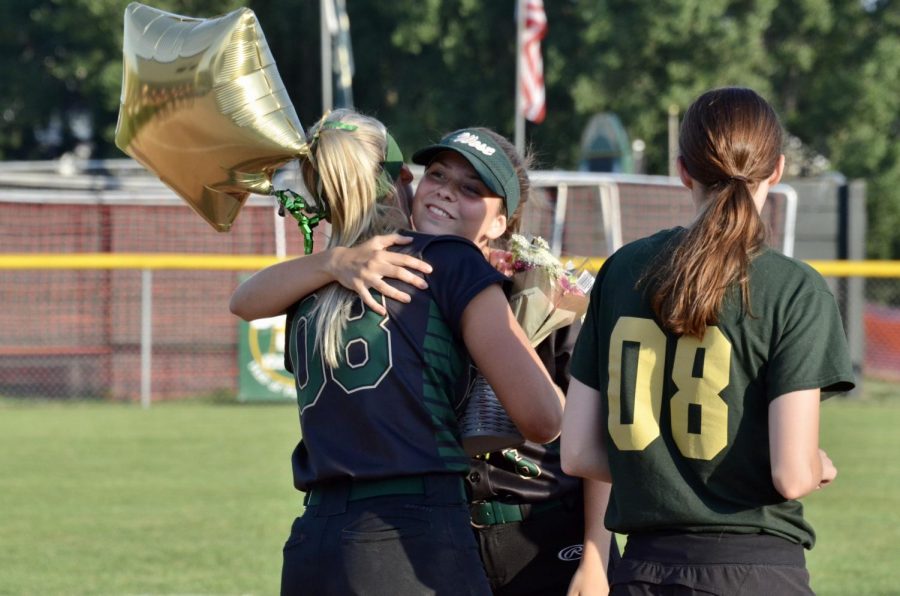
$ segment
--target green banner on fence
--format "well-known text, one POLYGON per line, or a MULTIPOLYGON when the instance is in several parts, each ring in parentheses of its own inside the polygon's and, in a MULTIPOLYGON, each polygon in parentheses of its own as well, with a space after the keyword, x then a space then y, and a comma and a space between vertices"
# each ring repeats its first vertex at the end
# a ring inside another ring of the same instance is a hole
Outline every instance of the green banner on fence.
POLYGON ((293 376, 284 369, 284 353, 285 321, 286 317, 282 316, 256 320, 250 323, 239 321, 239 348, 238 352, 239 384, 238 400, 243 401, 285 401, 297 399, 293 376))

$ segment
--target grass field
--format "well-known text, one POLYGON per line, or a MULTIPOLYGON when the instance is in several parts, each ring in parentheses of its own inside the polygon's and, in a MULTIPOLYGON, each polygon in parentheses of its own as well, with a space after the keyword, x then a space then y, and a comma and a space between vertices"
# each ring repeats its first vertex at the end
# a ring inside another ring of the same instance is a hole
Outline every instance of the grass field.
MULTIPOLYGON (((132 405, 85 402, 60 403, 0 399, 0 594, 277 594, 279 582, 281 547, 301 501, 291 484, 289 456, 297 437, 297 413, 291 405, 242 405, 208 402, 154 404, 148 411, 132 405)), ((862 399, 832 399, 823 406, 823 444, 840 470, 836 484, 806 499, 807 515, 819 534, 817 547, 807 556, 815 588, 820 595, 886 595, 900 592, 900 431, 900 388, 868 382, 862 399)))

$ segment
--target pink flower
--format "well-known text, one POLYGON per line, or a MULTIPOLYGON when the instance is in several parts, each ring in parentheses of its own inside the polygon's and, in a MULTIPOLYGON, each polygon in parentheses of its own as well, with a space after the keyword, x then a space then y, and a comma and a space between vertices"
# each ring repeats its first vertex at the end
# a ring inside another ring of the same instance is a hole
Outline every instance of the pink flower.
POLYGON ((553 331, 571 324, 586 311, 588 303, 587 293, 594 278, 586 271, 577 277, 574 270, 565 268, 551 252, 546 242, 540 236, 528 241, 520 235, 513 235, 510 240, 510 251, 512 255, 512 291, 510 297, 510 304, 516 318, 535 347, 553 331))

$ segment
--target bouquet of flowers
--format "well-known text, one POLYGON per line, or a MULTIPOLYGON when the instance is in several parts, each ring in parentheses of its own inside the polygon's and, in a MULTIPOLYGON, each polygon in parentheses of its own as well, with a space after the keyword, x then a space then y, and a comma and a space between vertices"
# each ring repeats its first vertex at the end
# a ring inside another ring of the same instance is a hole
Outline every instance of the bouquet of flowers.
MULTIPOLYGON (((510 304, 514 314, 534 347, 553 331, 571 324, 586 312, 594 277, 586 271, 576 274, 574 265, 569 262, 565 268, 551 252, 545 240, 537 236, 530 241, 519 235, 512 235, 510 242, 510 251, 501 260, 512 281, 510 304)), ((510 419, 486 379, 479 372, 470 387, 465 409, 460 418, 460 426, 464 450, 471 456, 519 445, 525 440, 510 419)))
POLYGON ((589 300, 589 294, 595 278, 587 271, 577 273, 571 261, 565 266, 552 254, 546 241, 538 236, 529 241, 521 235, 512 235, 510 240, 512 291, 510 297, 510 304, 514 314, 534 347, 555 330, 567 326, 585 314, 589 300))

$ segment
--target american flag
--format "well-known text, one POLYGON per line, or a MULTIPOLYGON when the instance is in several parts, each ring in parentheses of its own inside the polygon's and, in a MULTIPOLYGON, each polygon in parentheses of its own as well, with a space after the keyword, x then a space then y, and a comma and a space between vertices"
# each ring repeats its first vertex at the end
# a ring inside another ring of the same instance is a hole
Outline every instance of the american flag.
POLYGON ((542 0, 525 0, 525 22, 521 49, 522 53, 521 74, 520 82, 522 98, 522 108, 524 117, 530 121, 537 123, 542 122, 545 116, 545 94, 543 72, 543 63, 541 53, 541 41, 547 34, 547 21, 542 0))

